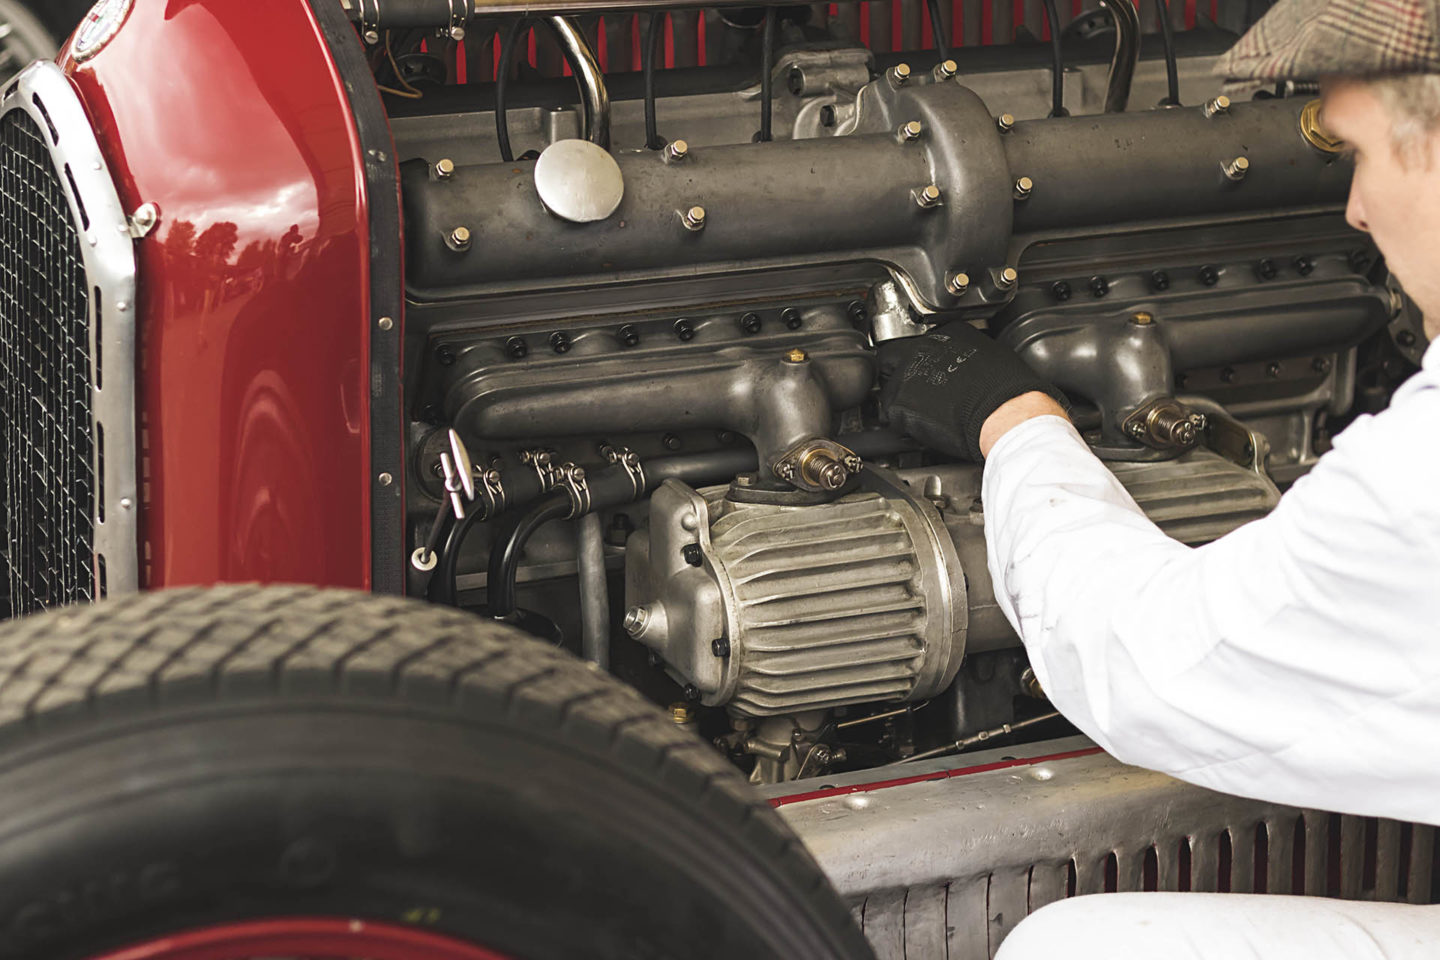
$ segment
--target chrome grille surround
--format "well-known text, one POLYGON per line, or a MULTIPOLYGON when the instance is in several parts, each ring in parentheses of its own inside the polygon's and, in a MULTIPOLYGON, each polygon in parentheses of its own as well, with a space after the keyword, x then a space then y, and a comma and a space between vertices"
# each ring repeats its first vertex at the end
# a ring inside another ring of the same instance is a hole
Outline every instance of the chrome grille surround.
POLYGON ((39 61, 20 73, 0 93, 0 200, 7 209, 0 240, 5 275, 0 300, 0 474, 6 500, 1 544, 12 616, 138 589, 137 482, 134 318, 137 268, 130 224, 82 104, 64 72, 54 63, 39 61))
POLYGON ((1081 736, 913 764, 777 785, 764 789, 850 906, 880 960, 987 960, 1024 916, 1053 901, 1081 894, 1146 890, 1294 894, 1425 904, 1436 902, 1436 827, 1309 810, 1229 796, 1118 762, 1081 736))

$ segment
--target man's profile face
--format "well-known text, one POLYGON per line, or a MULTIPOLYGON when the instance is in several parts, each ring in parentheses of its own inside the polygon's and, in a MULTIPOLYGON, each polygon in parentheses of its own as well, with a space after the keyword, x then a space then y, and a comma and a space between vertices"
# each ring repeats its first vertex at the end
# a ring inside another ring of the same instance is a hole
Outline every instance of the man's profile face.
POLYGON ((1403 156, 1395 149, 1388 112, 1365 81, 1339 80, 1325 83, 1323 121, 1329 132, 1345 141, 1355 157, 1355 171, 1345 217, 1352 226, 1371 234, 1389 267, 1424 314, 1427 334, 1433 342, 1440 337, 1440 132, 1432 132, 1403 156))

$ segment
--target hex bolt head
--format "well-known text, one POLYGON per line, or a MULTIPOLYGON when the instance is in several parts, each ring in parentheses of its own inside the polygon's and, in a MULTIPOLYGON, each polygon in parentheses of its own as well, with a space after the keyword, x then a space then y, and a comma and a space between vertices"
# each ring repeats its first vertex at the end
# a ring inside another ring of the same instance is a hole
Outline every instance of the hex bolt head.
POLYGON ((703 554, 699 543, 688 543, 682 546, 682 558, 688 565, 695 566, 701 566, 703 562, 703 554))
POLYGON ((1062 280, 1054 283, 1051 288, 1052 295, 1057 301, 1064 302, 1069 300, 1072 295, 1072 289, 1069 283, 1062 280))
POLYGON ((1018 281, 1018 271, 1013 267, 1007 265, 999 270, 995 277, 997 286, 1003 289, 1009 289, 1015 286, 1018 281))
POLYGON ((794 308, 784 308, 781 313, 781 318, 788 330, 798 330, 803 324, 803 320, 798 310, 794 308))
POLYGON ((923 126, 921 122, 917 120, 912 120, 903 124, 898 131, 899 135, 902 140, 912 142, 918 140, 923 132, 923 126))
POLYGON ((1301 255, 1294 259, 1293 264, 1298 273, 1302 276, 1307 276, 1314 271, 1314 262, 1310 257, 1301 255))
POLYGON ((784 361, 793 364, 803 363, 809 360, 808 354, 803 349, 797 348, 793 348, 784 355, 784 361))
POLYGON ((848 314, 853 322, 858 323, 864 323, 868 318, 868 311, 864 302, 859 300, 854 300, 849 303, 847 307, 848 314))
POLYGON ((1110 292, 1110 286, 1106 277, 1097 275, 1091 278, 1089 286, 1094 297, 1099 298, 1105 297, 1110 292))
POLYGON ((644 605, 637 605, 629 608, 626 613, 623 622, 623 627, 628 634, 633 637, 639 636, 644 630, 650 618, 650 611, 644 605))
POLYGON ((698 204, 690 207, 681 214, 682 223, 689 231, 701 231, 706 225, 706 209, 698 204))
POLYGON ((456 170, 456 166, 453 160, 448 158, 443 158, 435 164, 434 170, 436 177, 443 180, 452 178, 456 170))
POLYGON ((758 313, 748 312, 739 317, 739 325, 741 329, 745 334, 750 335, 756 334, 760 332, 762 328, 762 320, 758 313))
POLYGON ((1228 113, 1231 106, 1231 102, 1228 96, 1220 95, 1206 102, 1202 107, 1203 115, 1208 119, 1220 114, 1228 113))
POLYGON ((472 236, 470 230, 462 225, 453 229, 450 233, 447 239, 448 244, 455 250, 464 250, 470 247, 472 240, 472 236))
POLYGON ((672 141, 665 147, 664 154, 665 158, 672 161, 682 161, 688 157, 688 143, 682 139, 677 139, 672 141))
POLYGON ((557 354, 563 354, 569 351, 572 345, 570 337, 565 333, 561 331, 556 331, 550 336, 549 341, 553 351, 557 354))
POLYGON ((996 123, 999 130, 1002 134, 1009 133, 1014 127, 1016 122, 1014 116, 1009 113, 1002 113, 996 119, 996 123))
POLYGON ((934 184, 930 184, 912 191, 912 196, 917 206, 923 209, 930 209, 939 206, 942 198, 942 194, 940 188, 934 184))
POLYGON ((675 336, 682 342, 687 342, 693 339, 695 335, 695 331, 691 323, 686 319, 681 318, 675 321, 673 328, 675 336))
POLYGON ((512 336, 506 340, 505 347, 505 352, 508 357, 513 360, 517 360, 522 359, 528 355, 528 344, 524 338, 516 336, 512 336))
POLYGON ((701 697, 700 691, 696 685, 692 684, 687 684, 682 691, 684 698, 690 702, 698 702, 701 697))
POLYGON ((1277 274, 1277 268, 1273 260, 1268 258, 1262 258, 1256 265, 1255 271, 1258 278, 1263 281, 1273 280, 1277 274))
POLYGON ((1153 314, 1143 311, 1139 311, 1132 315, 1131 319, 1131 323, 1141 326, 1147 326, 1154 324, 1154 318, 1153 314))
POLYGON ((954 77, 958 74, 958 64, 952 59, 947 59, 936 65, 933 75, 938 80, 947 80, 954 77))
POLYGON ((722 637, 712 640, 711 647, 712 654, 718 658, 726 658, 730 656, 731 650, 730 641, 726 638, 722 637))
POLYGON ((901 86, 908 82, 911 76, 912 71, 908 64, 904 63, 899 63, 890 69, 887 74, 892 83, 896 86, 901 86))
POLYGON ((1324 374, 1328 374, 1332 367, 1332 360, 1328 357, 1317 357, 1311 362, 1312 370, 1318 373, 1324 374))
POLYGON ((1019 200, 1023 200, 1029 197, 1033 191, 1034 185, 1033 180, 1027 176, 1023 176, 1016 179, 1013 186, 1013 194, 1015 199, 1019 200))
POLYGON ((964 296, 970 287, 971 281, 969 275, 963 272, 955 272, 948 275, 946 279, 946 288, 949 293, 957 297, 964 296))
POLYGON ((1249 171, 1250 163, 1247 157, 1240 156, 1222 164, 1222 169, 1227 179, 1234 182, 1238 182, 1244 179, 1249 171))
POLYGON ((445 366, 453 365, 456 361, 456 356, 453 350, 449 345, 442 344, 436 348, 435 355, 436 360, 440 365, 445 366))
POLYGON ((640 342, 641 337, 637 328, 631 324, 625 324, 620 327, 616 335, 620 345, 624 348, 631 348, 637 346, 640 342))
POLYGON ((1161 270, 1153 271, 1150 278, 1152 288, 1157 291, 1164 291, 1169 289, 1171 281, 1168 272, 1161 270))
POLYGON ((1208 264, 1203 266, 1198 270, 1197 278, 1201 284, 1208 287, 1216 285, 1220 279, 1218 269, 1213 265, 1208 264))

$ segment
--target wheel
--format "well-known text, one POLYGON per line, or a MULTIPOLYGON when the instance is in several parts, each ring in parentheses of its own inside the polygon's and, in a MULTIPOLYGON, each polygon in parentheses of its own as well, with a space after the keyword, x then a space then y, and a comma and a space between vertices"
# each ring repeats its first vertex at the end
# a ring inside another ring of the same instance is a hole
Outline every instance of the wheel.
POLYGON ((17 0, 0 0, 0 83, 4 83, 33 61, 53 57, 58 47, 57 34, 36 15, 39 9, 17 0))
POLYGON ((778 817, 713 749, 613 678, 521 632, 459 612, 406 600, 307 588, 224 587, 148 594, 47 613, 0 626, 0 957, 12 960, 243 960, 261 957, 367 958, 381 960, 547 960, 551 958, 858 958, 872 955, 815 863, 778 817))

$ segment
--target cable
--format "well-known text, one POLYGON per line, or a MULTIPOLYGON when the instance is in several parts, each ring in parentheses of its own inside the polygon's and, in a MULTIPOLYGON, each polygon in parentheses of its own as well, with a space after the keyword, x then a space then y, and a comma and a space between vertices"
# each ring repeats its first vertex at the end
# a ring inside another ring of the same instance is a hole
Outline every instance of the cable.
POLYGON ((1059 24, 1055 0, 1044 0, 1044 6, 1050 33, 1052 58, 1052 106, 1051 117, 1066 117, 1068 113, 1063 104, 1064 85, 1063 80, 1064 67, 1061 44, 1061 30, 1059 24))
POLYGON ((949 59, 949 51, 941 15, 940 0, 927 0, 927 5, 931 22, 935 48, 938 54, 938 59, 942 62, 949 59))
POLYGON ((382 92, 408 99, 421 99, 424 94, 406 80, 400 70, 393 52, 391 42, 391 31, 386 30, 384 51, 390 65, 399 83, 403 89, 396 89, 381 85, 378 87, 382 92))
POLYGON ((509 74, 521 33, 527 22, 527 18, 521 17, 512 23, 502 41, 502 47, 496 82, 495 97, 495 107, 497 138, 503 163, 513 162, 514 158, 509 137, 506 101, 509 74))
POLYGON ((898 761, 897 764, 911 763, 963 751, 974 745, 987 742, 998 737, 1007 735, 1062 717, 1058 711, 1053 711, 1035 717, 985 730, 961 739, 898 761))
POLYGON ((1167 72, 1168 95, 1161 106, 1180 106, 1177 61, 1174 45, 1173 32, 1168 10, 1168 0, 1154 0, 1154 5, 1161 25, 1167 72))
POLYGON ((766 9, 762 38, 761 115, 761 125, 758 137, 759 142, 770 142, 772 138, 772 79, 777 11, 773 6, 766 9))
POLYGON ((657 127, 655 79, 655 62, 659 53, 658 48, 662 35, 660 29, 664 12, 652 12, 648 19, 648 30, 647 41, 642 51, 643 57, 642 67, 644 76, 644 111, 646 135, 646 148, 652 150, 662 149, 666 142, 659 137, 657 127))

